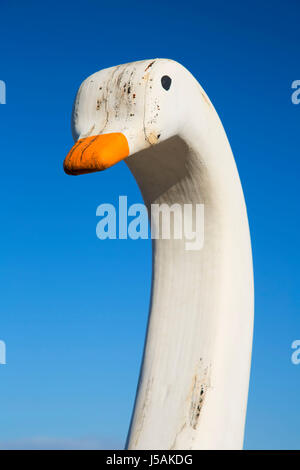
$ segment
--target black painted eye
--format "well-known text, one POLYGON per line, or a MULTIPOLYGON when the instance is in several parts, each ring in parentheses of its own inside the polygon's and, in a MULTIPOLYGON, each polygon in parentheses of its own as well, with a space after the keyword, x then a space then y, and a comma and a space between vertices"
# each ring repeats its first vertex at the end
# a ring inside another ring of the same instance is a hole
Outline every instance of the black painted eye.
POLYGON ((165 75, 161 78, 161 82, 162 86, 165 90, 169 90, 169 89, 171 85, 172 80, 169 76, 165 75))

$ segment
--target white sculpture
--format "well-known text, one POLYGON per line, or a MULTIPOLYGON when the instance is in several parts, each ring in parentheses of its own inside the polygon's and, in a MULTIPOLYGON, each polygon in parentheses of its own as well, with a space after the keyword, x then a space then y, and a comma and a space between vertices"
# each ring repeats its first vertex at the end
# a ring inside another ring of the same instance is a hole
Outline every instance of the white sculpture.
POLYGON ((185 240, 155 240, 153 244, 153 277, 151 306, 143 361, 136 400, 127 445, 129 449, 242 449, 247 400, 251 353, 253 322, 253 280, 251 247, 246 209, 242 189, 232 152, 222 125, 214 108, 201 86, 185 68, 176 62, 164 59, 157 59, 126 64, 100 71, 87 78, 80 87, 73 110, 73 132, 76 143, 64 161, 65 171, 70 174, 78 174, 101 170, 124 158, 138 183, 147 206, 153 203, 205 204, 204 247, 199 251, 185 251, 185 240))

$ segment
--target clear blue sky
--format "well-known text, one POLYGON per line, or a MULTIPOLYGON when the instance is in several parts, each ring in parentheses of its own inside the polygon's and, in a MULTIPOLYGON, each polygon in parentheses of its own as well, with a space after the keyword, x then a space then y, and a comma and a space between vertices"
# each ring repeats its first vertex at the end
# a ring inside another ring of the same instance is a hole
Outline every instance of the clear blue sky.
POLYGON ((0 448, 27 447, 123 447, 132 409, 143 345, 149 298, 151 274, 151 241, 101 241, 96 238, 96 207, 103 202, 116 203, 119 195, 128 195, 129 203, 142 202, 139 190, 124 161, 104 173, 77 178, 67 177, 62 170, 63 159, 71 145, 70 116, 74 96, 82 80, 96 70, 130 61, 159 57, 172 58, 182 63, 196 76, 213 102, 223 122, 235 155, 247 202, 253 244, 256 296, 255 334, 245 442, 246 448, 300 448, 300 367, 291 364, 291 342, 300 338, 299 265, 299 139, 300 107, 291 103, 291 82, 300 78, 299 59, 299 23, 300 5, 298 1, 174 1, 65 1, 1 0, 0 77, 7 85, 7 105, 0 105, 1 165, 1 303, 0 338, 7 343, 7 366, 0 366, 0 448))

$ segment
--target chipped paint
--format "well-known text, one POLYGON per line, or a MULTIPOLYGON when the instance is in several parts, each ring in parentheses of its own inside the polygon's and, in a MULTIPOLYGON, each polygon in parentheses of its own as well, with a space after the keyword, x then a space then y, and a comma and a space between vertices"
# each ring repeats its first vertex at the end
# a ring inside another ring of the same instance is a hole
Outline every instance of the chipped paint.
POLYGON ((151 132, 147 139, 150 144, 153 145, 157 143, 158 139, 158 138, 157 134, 156 134, 152 132, 152 134, 151 132))
POLYGON ((152 66, 155 62, 155 60, 154 60, 146 67, 145 71, 147 71, 151 66, 152 68, 152 66))
POLYGON ((210 386, 210 379, 209 368, 208 366, 204 368, 202 359, 200 359, 197 369, 192 381, 191 393, 189 399, 190 403, 189 416, 189 420, 190 426, 194 429, 196 429, 200 416, 202 408, 204 404, 207 391, 210 386))

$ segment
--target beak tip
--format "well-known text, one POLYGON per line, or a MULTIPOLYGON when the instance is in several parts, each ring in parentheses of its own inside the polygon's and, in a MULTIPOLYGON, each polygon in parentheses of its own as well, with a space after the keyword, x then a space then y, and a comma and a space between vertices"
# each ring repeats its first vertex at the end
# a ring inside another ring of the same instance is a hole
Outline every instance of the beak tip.
POLYGON ((72 172, 72 170, 70 170, 66 164, 65 160, 63 164, 63 169, 66 174, 69 175, 75 176, 75 173, 72 172))

